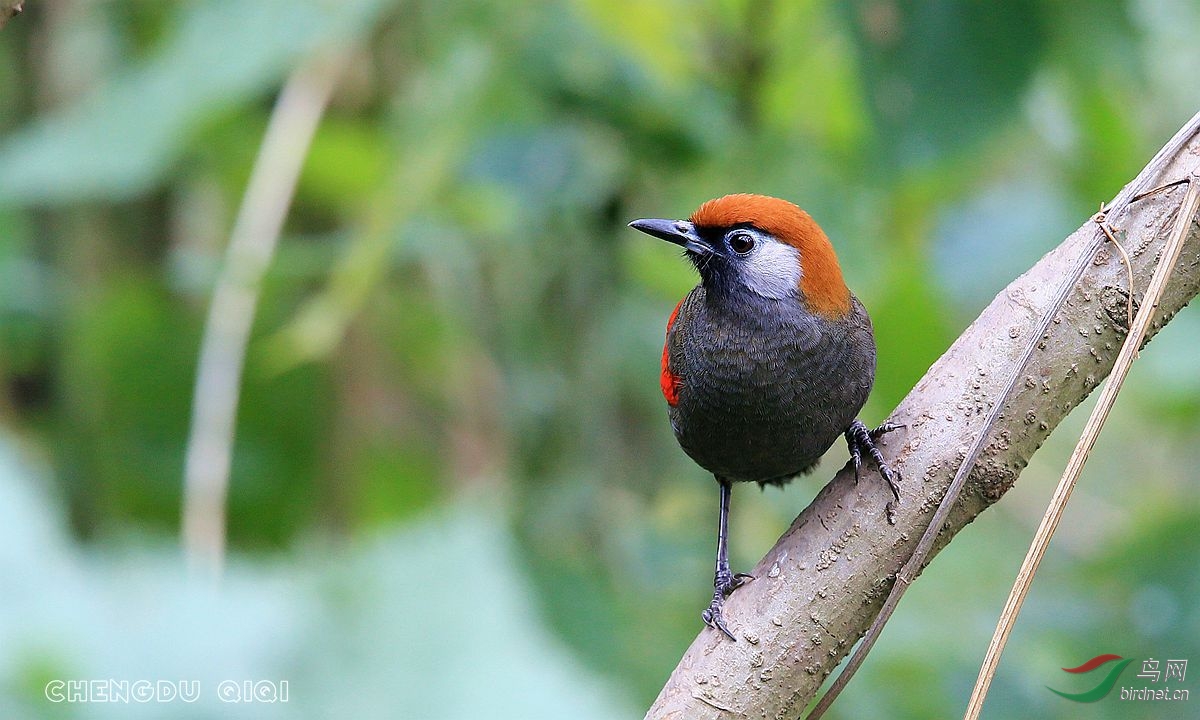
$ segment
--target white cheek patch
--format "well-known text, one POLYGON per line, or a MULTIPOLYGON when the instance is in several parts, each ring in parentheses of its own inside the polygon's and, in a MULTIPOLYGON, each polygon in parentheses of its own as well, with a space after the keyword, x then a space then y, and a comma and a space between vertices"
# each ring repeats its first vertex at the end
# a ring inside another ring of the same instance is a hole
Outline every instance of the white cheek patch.
POLYGON ((773 240, 759 240, 755 247, 742 263, 742 279, 749 290, 763 297, 773 299, 782 299, 797 295, 801 274, 801 269, 798 250, 792 246, 773 240))

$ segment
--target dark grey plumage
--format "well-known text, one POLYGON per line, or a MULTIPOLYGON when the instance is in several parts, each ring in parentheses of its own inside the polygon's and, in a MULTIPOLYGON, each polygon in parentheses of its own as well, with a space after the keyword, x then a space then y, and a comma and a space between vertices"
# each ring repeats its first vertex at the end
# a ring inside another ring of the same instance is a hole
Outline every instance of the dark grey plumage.
POLYGON ((809 312, 801 298, 768 299, 749 292, 726 292, 722 298, 710 296, 700 284, 684 300, 665 340, 671 370, 679 379, 678 403, 669 409, 673 429, 682 448, 700 466, 728 480, 780 484, 814 468, 820 458, 849 427, 866 401, 874 381, 876 351, 869 317, 858 299, 853 297, 851 313, 833 321, 809 312))

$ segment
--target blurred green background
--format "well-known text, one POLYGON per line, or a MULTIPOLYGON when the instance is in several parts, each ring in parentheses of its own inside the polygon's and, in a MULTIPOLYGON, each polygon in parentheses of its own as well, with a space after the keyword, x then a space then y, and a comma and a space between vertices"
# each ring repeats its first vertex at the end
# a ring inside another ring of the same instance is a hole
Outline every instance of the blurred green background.
MULTIPOLYGON (((674 444, 656 383, 665 317, 696 279, 674 249, 625 228, 637 216, 685 216, 704 199, 739 190, 781 195, 809 209, 834 240, 851 285, 875 317, 881 370, 865 421, 879 422, 992 296, 1110 198, 1199 106, 1200 8, 1188 0, 760 2, 505 2, 493 0, 303 2, 34 0, 0 32, 0 718, 639 718, 698 629, 710 586, 717 488, 674 444), (212 288, 276 96, 293 67, 332 46, 350 57, 318 129, 260 298, 241 388, 229 503, 227 575, 216 589, 187 575, 178 539, 184 457, 199 345, 212 288), (196 705, 50 704, 42 693, 47 680, 76 679, 199 679, 206 696, 196 705), (221 679, 289 681, 288 704, 221 705, 212 690, 221 679)), ((1141 357, 1091 461, 1007 650, 984 717, 1184 718, 1200 713, 1200 666, 1190 670, 1191 703, 1069 703, 1046 690, 1085 691, 1098 678, 1061 672, 1098 654, 1200 660, 1200 518, 1195 469, 1200 463, 1200 321, 1185 311, 1141 357)), ((1000 607, 1087 407, 1056 431, 1007 498, 960 535, 916 584, 832 718, 928 718, 960 714, 1000 607)), ((846 457, 839 444, 815 476, 782 490, 735 492, 732 549, 736 568, 749 568, 846 457)))

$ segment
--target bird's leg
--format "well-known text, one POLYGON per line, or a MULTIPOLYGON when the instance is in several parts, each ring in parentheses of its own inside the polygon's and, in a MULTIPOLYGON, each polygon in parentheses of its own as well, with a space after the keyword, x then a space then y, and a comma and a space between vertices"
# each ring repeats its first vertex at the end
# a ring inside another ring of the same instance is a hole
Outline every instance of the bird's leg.
POLYGON ((753 576, 743 573, 732 574, 728 558, 728 518, 731 495, 731 482, 718 476, 720 492, 719 526, 713 597, 709 607, 702 612, 702 619, 707 625, 720 631, 732 640, 736 639, 726 626, 721 611, 725 598, 753 576))
POLYGON ((856 482, 858 480, 863 453, 868 454, 874 461, 897 501, 900 499, 899 486, 894 472, 887 464, 875 444, 877 440, 885 434, 901 427, 899 424, 886 422, 874 430, 868 430, 862 422, 856 419, 851 424, 845 434, 855 471, 856 482))

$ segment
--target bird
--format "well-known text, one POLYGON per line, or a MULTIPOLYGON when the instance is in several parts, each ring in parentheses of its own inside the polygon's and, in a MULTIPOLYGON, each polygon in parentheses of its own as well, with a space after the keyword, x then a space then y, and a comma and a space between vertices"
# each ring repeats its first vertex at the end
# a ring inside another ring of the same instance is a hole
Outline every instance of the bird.
POLYGON ((840 436, 846 440, 857 480, 864 457, 874 462, 897 502, 900 498, 899 482, 876 445, 883 435, 901 426, 887 422, 870 431, 858 417, 873 387, 876 364, 876 344, 868 311, 846 286, 836 254, 826 234, 807 212, 787 200, 756 194, 731 194, 705 202, 685 220, 638 219, 628 227, 677 245, 698 271, 700 282, 676 306, 669 316, 661 362, 660 386, 675 437, 687 456, 716 477, 720 492, 713 598, 701 615, 703 622, 736 642, 721 613, 726 598, 753 576, 732 572, 728 557, 728 521, 733 482, 781 485, 812 470, 840 436))

